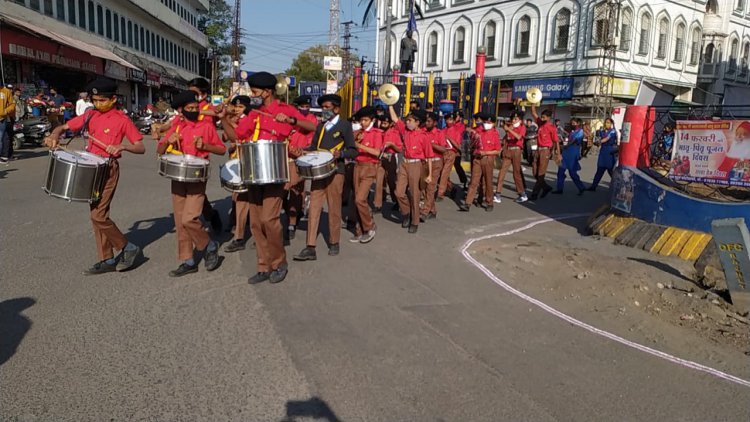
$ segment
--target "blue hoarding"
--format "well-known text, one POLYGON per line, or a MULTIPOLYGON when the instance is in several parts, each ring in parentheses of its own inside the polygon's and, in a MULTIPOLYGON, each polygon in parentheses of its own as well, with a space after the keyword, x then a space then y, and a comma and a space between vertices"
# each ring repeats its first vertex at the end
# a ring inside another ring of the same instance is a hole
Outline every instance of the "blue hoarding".
POLYGON ((308 95, 312 97, 312 103, 313 107, 317 107, 317 98, 325 94, 326 90, 326 82, 300 82, 298 91, 299 95, 308 95))
POLYGON ((563 78, 538 79, 524 80, 520 80, 514 81, 513 90, 513 98, 520 98, 525 99, 526 91, 531 88, 539 88, 542 92, 543 100, 568 100, 572 98, 574 85, 572 76, 563 78))

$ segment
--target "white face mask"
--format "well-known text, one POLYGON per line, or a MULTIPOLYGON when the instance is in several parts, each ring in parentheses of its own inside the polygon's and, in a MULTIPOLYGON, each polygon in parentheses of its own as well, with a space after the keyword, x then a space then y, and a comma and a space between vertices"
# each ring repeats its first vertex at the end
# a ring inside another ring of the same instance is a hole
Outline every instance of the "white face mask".
POLYGON ((513 123, 513 127, 516 128, 520 126, 521 124, 520 120, 519 122, 517 122, 513 123))
POLYGON ((492 123, 483 123, 483 126, 485 130, 491 130, 493 126, 492 123))
POLYGON ((352 123, 352 130, 354 131, 358 131, 362 129, 362 128, 361 124, 360 124, 356 122, 352 123))

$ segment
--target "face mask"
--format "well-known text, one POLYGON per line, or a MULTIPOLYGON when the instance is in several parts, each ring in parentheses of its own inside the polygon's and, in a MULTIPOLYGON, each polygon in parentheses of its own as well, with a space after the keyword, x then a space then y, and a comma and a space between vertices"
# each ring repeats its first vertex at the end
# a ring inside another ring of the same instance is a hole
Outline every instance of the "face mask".
POLYGON ((335 113, 334 114, 333 110, 325 109, 323 110, 322 110, 321 114, 324 120, 329 120, 334 117, 335 113))
POLYGON ((199 116, 199 111, 183 111, 182 113, 186 120, 194 122, 197 121, 199 116))
POLYGON ((250 97, 250 106, 253 107, 260 107, 262 104, 263 106, 263 98, 260 96, 252 96, 254 97, 250 97))
POLYGON ((310 112, 309 109, 299 109, 300 112, 303 116, 307 116, 309 113, 310 112))
POLYGON ((358 131, 362 129, 362 128, 361 124, 354 122, 356 123, 352 123, 352 130, 354 131, 358 131))
POLYGON ((515 122, 514 124, 513 122, 513 127, 516 128, 520 126, 521 124, 521 122, 515 122))
POLYGON ((109 111, 114 107, 115 103, 116 102, 112 101, 110 102, 102 103, 100 102, 95 105, 95 109, 100 112, 104 113, 109 111))
POLYGON ((493 126, 492 123, 483 123, 483 126, 485 130, 491 130, 493 126))
POLYGON ((411 131, 416 130, 418 126, 417 123, 410 121, 411 122, 407 122, 406 125, 407 129, 411 131))

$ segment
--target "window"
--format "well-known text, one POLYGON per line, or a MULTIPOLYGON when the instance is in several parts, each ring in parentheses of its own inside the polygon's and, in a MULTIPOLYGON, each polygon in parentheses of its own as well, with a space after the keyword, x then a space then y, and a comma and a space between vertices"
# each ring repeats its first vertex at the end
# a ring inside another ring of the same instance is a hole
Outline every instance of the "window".
POLYGON ((112 27, 111 18, 112 18, 110 10, 106 10, 105 15, 105 24, 106 36, 108 39, 112 39, 112 27))
POLYGON ((167 53, 166 45, 166 41, 164 38, 160 37, 161 47, 161 59, 166 61, 167 53))
POLYGON ((74 0, 68 0, 68 23, 72 25, 76 25, 76 8, 75 10, 76 1, 74 0))
POLYGON ((735 10, 741 12, 743 12, 745 8, 745 1, 743 0, 737 0, 735 10))
POLYGON ((87 11, 88 23, 88 30, 91 32, 95 32, 95 10, 93 1, 89 0, 88 3, 87 11))
POLYGON ((659 30, 657 50, 657 58, 662 59, 666 58, 667 46, 668 39, 667 41, 669 26, 669 22, 666 18, 662 18, 659 22, 659 30))
POLYGON ((465 45, 465 27, 459 27, 456 31, 454 37, 454 50, 453 59, 454 63, 464 63, 465 45))
POLYGON ((149 30, 145 30, 145 51, 147 54, 151 54, 151 47, 152 43, 151 39, 151 34, 149 30))
POLYGON ((599 5, 595 6, 594 11, 593 41, 592 46, 603 46, 607 43, 609 36, 609 18, 608 7, 606 3, 600 3, 599 5))
POLYGON ((484 45, 486 49, 486 55, 489 60, 494 60, 496 55, 496 38, 497 26, 494 21, 488 21, 484 28, 483 41, 484 45))
POLYGON ((712 64, 714 61, 715 47, 713 43, 709 43, 706 47, 704 55, 704 60, 705 64, 712 64))
POLYGON ((629 7, 622 10, 621 17, 620 42, 618 48, 622 51, 626 52, 630 50, 632 33, 633 19, 633 11, 629 7))
POLYGON ((675 35, 675 41, 674 62, 681 63, 683 59, 684 55, 685 41, 686 31, 685 24, 679 23, 677 27, 675 35))
POLYGON ((85 28, 86 22, 86 11, 85 0, 78 0, 78 26, 81 28, 85 28))
POLYGON ((128 34, 127 41, 127 46, 132 48, 133 46, 133 27, 132 22, 128 19, 127 26, 127 36, 128 34))
POLYGON ((128 44, 127 43, 127 42, 126 21, 124 17, 121 17, 120 19, 121 39, 121 43, 124 45, 128 44))
POLYGON ((114 13, 113 18, 113 25, 114 41, 119 43, 120 39, 120 32, 119 17, 117 13, 114 13))
POLYGON ((694 28, 692 34, 690 54, 690 60, 689 65, 697 65, 700 52, 701 38, 701 32, 699 28, 694 28))
POLYGON ((104 36, 104 18, 103 9, 101 5, 97 5, 97 33, 102 36, 104 36))
POLYGON ((567 52, 569 48, 569 44, 571 17, 571 12, 568 8, 563 8, 555 15, 555 33, 554 52, 567 52))
POLYGON ((438 36, 437 32, 433 31, 428 35, 428 65, 433 66, 437 65, 438 49, 438 36))
POLYGON ((156 38, 154 33, 151 33, 151 54, 154 56, 156 56, 156 38))
POLYGON ((733 39, 731 43, 730 48, 730 55, 729 60, 728 73, 735 73, 737 66, 737 58, 739 46, 739 43, 737 39, 733 39))
POLYGON ((531 18, 527 15, 523 15, 519 20, 517 25, 516 40, 516 57, 525 57, 529 56, 530 41, 531 29, 531 18))
POLYGON ((138 50, 139 46, 139 26, 136 24, 134 24, 133 27, 134 36, 133 37, 134 40, 133 45, 132 47, 137 50, 138 50))
POLYGON ((52 0, 44 0, 44 14, 48 16, 53 16, 53 4, 52 0))
POLYGON ((41 10, 40 0, 31 0, 29 4, 29 7, 34 10, 38 11, 42 11, 41 10))
POLYGON ((746 75, 748 70, 748 61, 750 58, 750 42, 745 42, 743 45, 743 50, 742 57, 740 65, 740 74, 742 75, 746 75))
POLYGON ((144 52, 145 51, 145 47, 146 41, 144 38, 144 29, 141 25, 140 30, 140 43, 139 47, 140 51, 144 52))
POLYGON ((61 21, 65 21, 65 0, 57 0, 56 3, 56 15, 57 19, 61 21))
POLYGON ((651 18, 651 14, 645 13, 641 16, 640 29, 640 33, 638 51, 638 55, 647 55, 649 50, 650 40, 651 18))
POLYGON ((706 4, 706 13, 712 14, 716 14, 717 12, 717 5, 716 0, 709 0, 706 4))

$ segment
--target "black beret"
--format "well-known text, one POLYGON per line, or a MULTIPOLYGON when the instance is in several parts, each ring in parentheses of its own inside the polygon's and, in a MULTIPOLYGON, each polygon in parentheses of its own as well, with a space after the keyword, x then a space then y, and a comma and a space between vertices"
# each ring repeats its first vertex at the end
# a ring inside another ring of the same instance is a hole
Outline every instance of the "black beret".
POLYGON ((436 121, 438 120, 438 116, 437 113, 433 112, 426 112, 426 118, 428 118, 434 121, 436 121))
POLYGON ((358 120, 364 117, 374 118, 376 114, 376 110, 374 107, 370 106, 366 106, 357 111, 353 116, 355 120, 358 120))
POLYGON ((117 82, 108 78, 100 77, 87 84, 86 91, 94 95, 98 95, 109 96, 114 95, 117 91, 117 82))
POLYGON ((243 95, 239 95, 237 96, 236 96, 232 99, 231 104, 236 105, 242 105, 249 109, 251 108, 251 100, 249 96, 243 95))
POLYGON ((294 100, 294 104, 299 105, 311 105, 312 103, 312 97, 308 95, 301 95, 294 100))
POLYGON ((453 113, 448 113, 444 115, 444 118, 447 119, 455 119, 457 118, 456 113, 452 112, 453 113))
POLYGON ((188 104, 193 102, 198 103, 199 101, 198 95, 194 92, 189 90, 184 90, 174 96, 172 100, 172 108, 176 109, 184 106, 188 104))
POLYGON ((189 81, 187 84, 188 87, 194 87, 198 88, 201 92, 208 93, 210 93, 211 89, 210 83, 207 79, 200 77, 199 78, 195 78, 189 81))
POLYGON ((496 121, 496 117, 493 115, 487 112, 478 112, 472 117, 476 118, 489 121, 494 122, 496 121))
POLYGON ((268 89, 272 89, 276 87, 277 81, 276 77, 270 73, 266 72, 258 72, 254 73, 247 78, 247 82, 249 87, 253 88, 268 89))
POLYGON ((409 116, 411 116, 417 120, 421 123, 424 123, 426 119, 426 112, 423 110, 414 110, 409 113, 409 116))
POLYGON ((321 106, 326 102, 330 102, 335 106, 339 106, 341 105, 342 99, 339 95, 333 94, 327 94, 318 98, 318 105, 321 106))

